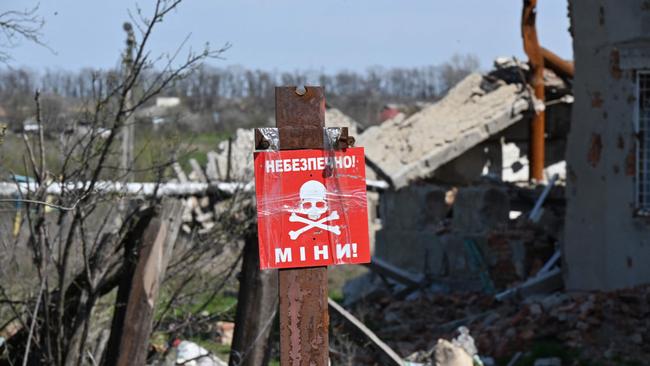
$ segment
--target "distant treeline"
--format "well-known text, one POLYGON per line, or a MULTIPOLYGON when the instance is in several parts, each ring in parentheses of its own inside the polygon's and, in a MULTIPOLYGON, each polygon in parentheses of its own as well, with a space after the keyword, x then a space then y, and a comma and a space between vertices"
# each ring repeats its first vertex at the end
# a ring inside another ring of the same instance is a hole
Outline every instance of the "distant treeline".
MULTIPOLYGON (((433 101, 469 73, 479 68, 479 61, 475 55, 455 55, 448 61, 440 65, 409 68, 370 67, 364 72, 342 71, 332 74, 314 71, 279 72, 247 69, 238 66, 222 67, 202 66, 164 91, 163 95, 181 97, 184 105, 191 113, 210 116, 216 112, 222 115, 220 127, 230 129, 242 125, 259 124, 273 115, 274 87, 278 85, 320 85, 325 88, 328 103, 365 125, 375 124, 383 105, 390 103, 413 104, 419 101, 433 101), (228 112, 234 108, 238 113, 228 112)), ((115 71, 102 71, 86 69, 75 72, 51 70, 39 72, 19 68, 0 70, 0 104, 6 112, 10 124, 21 123, 33 113, 33 92, 38 88, 48 97, 44 101, 44 112, 60 113, 81 101, 91 101, 100 89, 105 89, 115 77, 115 71)))

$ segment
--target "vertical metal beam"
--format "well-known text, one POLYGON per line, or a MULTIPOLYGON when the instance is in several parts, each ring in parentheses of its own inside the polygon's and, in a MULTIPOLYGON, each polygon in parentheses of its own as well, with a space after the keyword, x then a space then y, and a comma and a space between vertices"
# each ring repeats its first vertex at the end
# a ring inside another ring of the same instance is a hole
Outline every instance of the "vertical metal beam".
MULTIPOLYGON (((279 271, 280 321, 280 350, 282 366, 326 366, 328 362, 329 348, 328 331, 329 326, 327 276, 327 267, 313 267, 315 268, 283 269, 279 271)), ((276 124, 280 133, 280 149, 294 149, 322 148, 325 107, 324 93, 321 87, 298 88, 294 87, 277 87, 275 91, 276 101, 276 124)))
MULTIPOLYGON (((542 106, 545 101, 544 84, 543 74, 544 70, 544 61, 543 54, 538 39, 536 29, 536 10, 537 0, 523 0, 522 24, 521 22, 524 49, 529 59, 531 71, 531 76, 530 83, 534 90, 535 97, 542 106)), ((535 108, 535 113, 530 128, 530 135, 529 158, 530 162, 529 177, 531 181, 542 181, 544 177, 543 175, 545 156, 545 150, 544 146, 545 138, 545 114, 543 109, 539 108, 535 108)))
POLYGON ((541 52, 543 57, 545 67, 554 71, 558 76, 572 79, 574 78, 575 70, 574 63, 563 59, 556 54, 549 50, 543 47, 540 47, 541 52))

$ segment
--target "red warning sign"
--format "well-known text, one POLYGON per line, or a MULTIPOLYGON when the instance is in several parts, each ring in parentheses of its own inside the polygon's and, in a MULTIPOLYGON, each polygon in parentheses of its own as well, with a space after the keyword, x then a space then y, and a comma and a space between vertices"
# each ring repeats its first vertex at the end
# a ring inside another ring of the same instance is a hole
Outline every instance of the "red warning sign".
POLYGON ((318 149, 257 152, 254 156, 260 260, 262 269, 319 266, 370 262, 364 152, 363 148, 349 148, 341 151, 319 150, 318 149))

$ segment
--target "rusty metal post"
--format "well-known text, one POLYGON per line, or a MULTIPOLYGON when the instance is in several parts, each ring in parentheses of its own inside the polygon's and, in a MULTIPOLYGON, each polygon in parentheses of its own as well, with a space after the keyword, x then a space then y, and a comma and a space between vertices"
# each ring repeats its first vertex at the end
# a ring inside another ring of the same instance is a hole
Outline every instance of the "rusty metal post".
MULTIPOLYGON (((522 34, 524 49, 529 59, 531 71, 531 76, 530 83, 534 90, 535 97, 542 107, 545 101, 544 82, 543 74, 544 70, 544 61, 542 51, 538 39, 536 29, 536 8, 537 0, 524 0, 524 5, 522 15, 522 34)), ((531 181, 543 181, 543 175, 545 156, 545 114, 542 108, 535 107, 535 113, 530 127, 529 166, 529 177, 531 181)))
POLYGON ((543 47, 540 48, 544 62, 544 66, 549 69, 553 70, 558 76, 573 79, 575 71, 575 68, 573 62, 564 60, 556 54, 549 50, 543 47))
MULTIPOLYGON (((328 364, 329 347, 328 332, 329 324, 327 278, 327 267, 316 267, 297 269, 280 269, 279 274, 280 357, 282 366, 324 366, 328 364)), ((325 99, 322 87, 275 87, 276 103, 276 125, 279 129, 280 139, 279 145, 282 150, 294 149, 323 148, 323 133, 325 109, 325 99)))

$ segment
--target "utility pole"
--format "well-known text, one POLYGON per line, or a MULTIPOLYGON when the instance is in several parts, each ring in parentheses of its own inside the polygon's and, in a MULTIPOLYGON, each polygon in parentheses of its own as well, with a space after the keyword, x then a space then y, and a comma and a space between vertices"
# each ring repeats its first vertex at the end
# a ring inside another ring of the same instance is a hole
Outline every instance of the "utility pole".
MULTIPOLYGON (((135 126, 134 125, 132 115, 128 114, 121 127, 121 154, 120 167, 122 174, 122 178, 125 183, 133 182, 133 158, 135 126)), ((127 34, 125 51, 122 57, 122 70, 124 86, 125 88, 129 82, 133 69, 133 53, 135 45, 135 37, 132 26, 128 21, 123 24, 123 29, 127 34)), ((119 199, 118 208, 119 214, 115 216, 115 225, 118 227, 122 225, 124 218, 127 214, 130 200, 126 198, 119 199)), ((126 94, 124 109, 130 110, 133 104, 132 99, 132 87, 126 94)))
MULTIPOLYGON (((129 114, 124 122, 122 130, 122 148, 121 167, 125 175, 123 179, 127 182, 133 182, 133 176, 132 169, 134 161, 134 147, 135 129, 132 114, 129 114)), ((128 82, 127 78, 131 75, 133 67, 133 53, 135 46, 135 37, 132 26, 129 22, 125 22, 122 27, 127 34, 126 47, 122 64, 124 76, 124 80, 128 82)), ((129 110, 133 107, 132 94, 132 88, 126 96, 125 105, 125 110, 129 110)))

